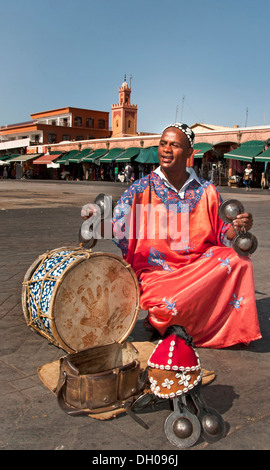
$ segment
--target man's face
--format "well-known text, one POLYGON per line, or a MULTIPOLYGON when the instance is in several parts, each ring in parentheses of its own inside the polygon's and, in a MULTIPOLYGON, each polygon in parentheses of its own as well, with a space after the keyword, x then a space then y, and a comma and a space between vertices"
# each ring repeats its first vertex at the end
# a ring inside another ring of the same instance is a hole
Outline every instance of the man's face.
POLYGON ((161 137, 158 150, 158 156, 160 165, 164 172, 177 172, 186 171, 186 163, 187 159, 193 154, 193 150, 190 146, 187 138, 184 133, 180 130, 172 127, 165 130, 161 137))

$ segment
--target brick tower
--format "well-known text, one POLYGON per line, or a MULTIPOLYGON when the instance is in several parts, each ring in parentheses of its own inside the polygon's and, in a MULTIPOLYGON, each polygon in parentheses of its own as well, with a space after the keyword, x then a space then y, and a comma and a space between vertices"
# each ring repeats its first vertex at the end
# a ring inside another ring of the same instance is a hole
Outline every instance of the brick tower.
POLYGON ((131 87, 129 87, 126 81, 126 75, 124 81, 121 87, 119 87, 119 104, 112 104, 112 137, 125 137, 132 136, 136 135, 137 131, 137 105, 130 104, 131 87))

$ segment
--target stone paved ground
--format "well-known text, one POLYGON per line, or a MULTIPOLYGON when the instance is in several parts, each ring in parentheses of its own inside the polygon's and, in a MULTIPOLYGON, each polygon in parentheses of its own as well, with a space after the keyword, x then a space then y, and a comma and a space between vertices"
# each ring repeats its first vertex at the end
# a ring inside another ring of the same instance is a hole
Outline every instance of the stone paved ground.
MULTIPOLYGON (((149 431, 140 427, 127 415, 108 421, 100 421, 85 417, 70 417, 59 408, 54 395, 41 383, 37 375, 37 367, 57 359, 66 354, 26 326, 22 311, 21 300, 22 281, 27 270, 37 257, 48 250, 63 246, 78 245, 78 231, 81 223, 80 209, 85 202, 92 202, 98 193, 104 192, 117 198, 126 187, 121 184, 72 182, 6 181, 0 180, 0 239, 1 243, 0 272, 0 393, 2 405, 0 411, 1 428, 0 435, 0 449, 5 450, 113 450, 178 451, 164 436, 164 421, 171 412, 166 402, 141 416, 149 426, 149 431)), ((256 297, 263 339, 248 346, 217 350, 199 349, 199 354, 203 367, 216 370, 217 379, 202 392, 209 406, 216 408, 226 422, 226 437, 212 445, 200 440, 191 450, 256 450, 270 450, 269 426, 270 422, 269 392, 270 380, 269 368, 270 362, 270 285, 269 240, 270 226, 270 191, 255 190, 247 195, 243 189, 231 189, 222 187, 220 190, 224 199, 234 197, 242 201, 246 209, 253 213, 255 223, 252 231, 259 239, 259 247, 252 257, 254 265, 256 297)), ((145 313, 141 311, 136 326, 131 334, 135 341, 148 341, 151 335, 144 330, 142 324, 145 313)), ((94 250, 119 254, 118 249, 109 241, 100 241, 94 250)))

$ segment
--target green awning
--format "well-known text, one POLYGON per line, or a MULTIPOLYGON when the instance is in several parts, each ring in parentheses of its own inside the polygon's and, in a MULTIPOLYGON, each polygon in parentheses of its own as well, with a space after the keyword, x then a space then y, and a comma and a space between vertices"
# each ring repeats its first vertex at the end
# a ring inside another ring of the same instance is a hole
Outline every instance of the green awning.
POLYGON ((116 158, 115 162, 130 162, 132 158, 136 157, 139 153, 141 149, 138 147, 131 147, 127 149, 126 149, 120 156, 116 158))
POLYGON ((21 154, 7 154, 0 156, 0 161, 4 161, 8 162, 12 159, 17 157, 21 154))
POLYGON ((91 148, 86 148, 88 149, 83 149, 82 151, 77 153, 77 155, 75 155, 68 159, 69 163, 79 163, 86 157, 90 155, 93 151, 91 148))
POLYGON ((158 147, 156 146, 152 147, 146 148, 145 149, 141 149, 139 154, 135 159, 136 162, 138 162, 146 164, 154 164, 159 162, 158 157, 158 147))
POLYGON ((124 152, 124 149, 122 148, 113 148, 104 156, 100 158, 100 163, 108 163, 114 161, 120 154, 124 152))
POLYGON ((266 162, 270 162, 270 146, 269 148, 255 157, 255 161, 266 162))
POLYGON ((212 145, 208 143, 195 143, 193 147, 196 152, 194 154, 194 158, 202 158, 206 152, 212 149, 212 145))
POLYGON ((237 160, 248 161, 250 162, 263 151, 264 141, 252 140, 254 141, 249 141, 245 142, 239 147, 229 152, 224 154, 224 158, 237 160))
POLYGON ((95 160, 99 159, 107 153, 108 153, 108 150, 103 148, 104 149, 98 149, 93 152, 93 153, 86 157, 84 157, 82 161, 85 162, 90 162, 90 163, 95 161, 95 160))
POLYGON ((14 158, 19 156, 19 154, 4 154, 6 155, 1 155, 0 158, 0 166, 2 166, 9 165, 10 164, 10 160, 14 158))
POLYGON ((60 164, 64 164, 68 165, 71 158, 73 158, 79 154, 79 151, 77 150, 72 150, 66 153, 63 153, 63 154, 60 158, 56 163, 60 164))

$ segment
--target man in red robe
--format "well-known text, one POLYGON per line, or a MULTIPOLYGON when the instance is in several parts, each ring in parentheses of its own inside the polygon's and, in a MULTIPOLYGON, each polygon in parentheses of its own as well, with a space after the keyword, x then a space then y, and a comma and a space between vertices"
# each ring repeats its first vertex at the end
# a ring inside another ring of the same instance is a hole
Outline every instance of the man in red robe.
MULTIPOLYGON (((169 326, 178 324, 184 327, 193 340, 196 347, 223 348, 239 343, 246 343, 261 338, 255 300, 253 267, 249 257, 239 256, 231 246, 231 241, 243 226, 247 232, 253 225, 251 213, 241 213, 230 225, 222 222, 218 215, 218 209, 221 202, 220 195, 213 184, 205 180, 198 178, 194 170, 186 167, 187 160, 193 153, 194 134, 188 126, 176 123, 167 127, 162 134, 158 150, 158 154, 160 166, 153 172, 132 184, 123 194, 114 210, 113 227, 116 242, 122 251, 124 259, 131 264, 139 280, 141 292, 140 302, 141 308, 148 311, 148 321, 162 336, 169 326)), ((89 213, 82 212, 82 217, 88 217, 89 213)))

